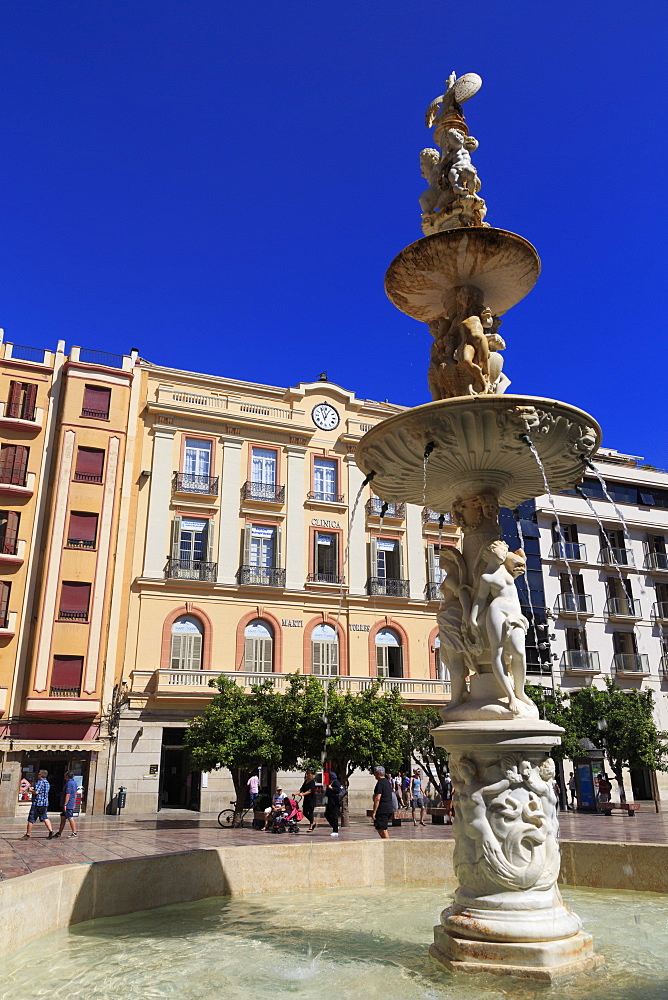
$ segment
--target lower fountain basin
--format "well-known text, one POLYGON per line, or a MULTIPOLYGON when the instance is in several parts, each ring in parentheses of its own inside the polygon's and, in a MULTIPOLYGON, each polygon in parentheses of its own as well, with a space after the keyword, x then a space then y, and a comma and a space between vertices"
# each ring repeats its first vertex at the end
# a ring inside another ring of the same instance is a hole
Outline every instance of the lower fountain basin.
POLYGON ((546 492, 540 468, 522 436, 529 435, 545 468, 551 492, 557 492, 581 482, 586 468, 585 463, 597 450, 603 438, 597 422, 584 411, 563 402, 536 397, 513 395, 482 395, 457 397, 425 404, 403 412, 378 424, 362 438, 356 449, 356 464, 368 475, 373 472, 373 490, 382 500, 406 502, 427 506, 438 512, 449 511, 457 499, 493 489, 500 505, 512 508, 546 492), (429 457, 425 484, 424 451, 430 444, 434 446, 429 457))
POLYGON ((408 1000, 496 1000, 500 997, 576 1000, 663 1000, 668 979, 668 896, 566 888, 565 898, 584 918, 586 932, 593 934, 606 957, 606 968, 549 986, 540 982, 500 980, 490 975, 453 976, 429 956, 427 943, 447 898, 441 873, 435 872, 435 887, 419 888, 408 886, 278 892, 202 900, 152 911, 82 923, 42 939, 3 960, 2 1000, 21 1000, 39 995, 81 997, 87 1000, 177 1000, 272 1000, 284 996, 318 1000, 323 997, 408 1000))

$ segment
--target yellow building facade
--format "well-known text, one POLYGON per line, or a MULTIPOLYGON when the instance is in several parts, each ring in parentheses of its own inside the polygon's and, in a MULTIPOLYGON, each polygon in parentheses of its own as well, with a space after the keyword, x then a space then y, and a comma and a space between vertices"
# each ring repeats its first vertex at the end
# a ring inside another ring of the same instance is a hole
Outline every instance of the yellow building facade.
POLYGON ((441 703, 448 698, 449 684, 440 674, 437 631, 438 546, 455 543, 458 530, 429 511, 403 504, 384 506, 374 495, 354 461, 355 444, 371 426, 400 410, 394 405, 357 399, 353 393, 322 379, 285 389, 141 364, 142 394, 133 476, 136 492, 124 588, 129 595, 126 642, 118 651, 115 681, 122 693, 112 790, 127 789, 127 811, 141 814, 172 806, 216 811, 229 803, 229 777, 223 772, 204 775, 190 772, 182 745, 185 727, 213 698, 208 680, 224 672, 246 687, 271 673, 279 690, 287 673, 339 675, 342 687, 358 691, 379 676, 412 704, 441 703))

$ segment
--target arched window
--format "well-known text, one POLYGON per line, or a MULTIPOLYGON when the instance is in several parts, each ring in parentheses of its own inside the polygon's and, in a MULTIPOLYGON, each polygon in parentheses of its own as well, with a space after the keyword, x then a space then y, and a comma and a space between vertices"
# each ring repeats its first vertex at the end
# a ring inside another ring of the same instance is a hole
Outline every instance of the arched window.
POLYGON ((314 627, 311 638, 311 672, 316 675, 338 675, 339 669, 339 654, 338 637, 335 629, 326 623, 314 627))
POLYGON ((244 670, 249 673, 268 672, 273 672, 273 630, 267 622, 256 618, 246 626, 244 634, 244 670))
POLYGON ((203 625, 196 617, 189 615, 182 615, 174 621, 171 628, 170 668, 174 670, 198 670, 202 668, 203 625))
POLYGON ((375 637, 377 676, 382 677, 399 678, 403 677, 403 652, 398 634, 393 629, 385 628, 379 631, 375 637))
POLYGON ((440 659, 440 639, 437 634, 433 644, 434 656, 434 676, 437 680, 446 681, 450 680, 446 664, 440 659))

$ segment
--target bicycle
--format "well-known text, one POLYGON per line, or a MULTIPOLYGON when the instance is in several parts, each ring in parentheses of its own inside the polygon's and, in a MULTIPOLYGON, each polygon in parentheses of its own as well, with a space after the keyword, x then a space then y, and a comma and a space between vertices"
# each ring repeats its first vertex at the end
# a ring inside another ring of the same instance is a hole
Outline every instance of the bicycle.
MULTIPOLYGON (((235 813, 235 809, 225 809, 220 812, 217 818, 218 824, 223 828, 230 828, 234 826, 235 814, 240 816, 237 829, 244 827, 244 821, 248 813, 253 813, 253 818, 251 821, 251 827, 258 829, 265 824, 255 819, 253 807, 248 807, 242 809, 240 814, 235 813)), ((235 802, 231 801, 230 805, 234 806, 235 802)))

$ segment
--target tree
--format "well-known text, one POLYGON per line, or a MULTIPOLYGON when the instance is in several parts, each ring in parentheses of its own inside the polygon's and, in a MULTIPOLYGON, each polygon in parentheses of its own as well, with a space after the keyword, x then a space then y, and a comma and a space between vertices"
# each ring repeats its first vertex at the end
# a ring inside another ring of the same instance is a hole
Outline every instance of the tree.
POLYGON ((410 755, 415 763, 424 770, 429 781, 436 787, 433 777, 435 772, 440 786, 435 789, 442 796, 446 777, 448 773, 448 756, 444 748, 435 746, 431 731, 442 724, 439 712, 435 707, 427 707, 417 708, 404 706, 404 718, 407 729, 407 739, 410 755))
POLYGON ((654 696, 651 690, 640 691, 636 690, 626 691, 619 688, 611 678, 606 678, 606 690, 591 688, 582 689, 571 697, 571 710, 574 726, 582 738, 586 738, 598 745, 604 744, 605 752, 618 785, 621 803, 627 802, 623 779, 623 768, 641 768, 668 771, 668 734, 658 731, 654 721, 654 696))
POLYGON ((581 756, 582 752, 579 741, 583 735, 579 730, 569 704, 568 695, 558 688, 551 690, 540 686, 526 685, 526 692, 538 707, 541 718, 561 727, 565 730, 561 738, 561 744, 553 748, 551 754, 557 760, 572 759, 581 756))
POLYGON ((231 772, 236 794, 235 825, 239 822, 246 794, 248 779, 254 768, 261 764, 273 770, 296 768, 300 757, 312 752, 314 735, 308 725, 306 689, 312 687, 307 679, 294 675, 289 678, 285 694, 278 694, 270 677, 253 687, 249 695, 232 679, 222 676, 210 682, 219 691, 203 714, 192 721, 185 734, 184 744, 189 750, 194 768, 208 772, 219 766, 227 767, 231 772))

